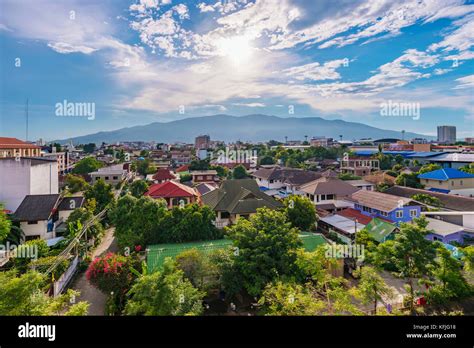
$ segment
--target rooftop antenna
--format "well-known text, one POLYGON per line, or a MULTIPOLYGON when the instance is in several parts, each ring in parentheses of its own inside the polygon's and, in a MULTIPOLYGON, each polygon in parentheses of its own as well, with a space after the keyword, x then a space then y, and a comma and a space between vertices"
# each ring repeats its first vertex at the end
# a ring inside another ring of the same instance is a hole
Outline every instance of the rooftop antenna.
POLYGON ((29 114, 28 116, 28 107, 29 101, 27 97, 26 102, 25 114, 26 118, 26 136, 25 141, 28 141, 28 120, 29 122, 28 118, 29 114))

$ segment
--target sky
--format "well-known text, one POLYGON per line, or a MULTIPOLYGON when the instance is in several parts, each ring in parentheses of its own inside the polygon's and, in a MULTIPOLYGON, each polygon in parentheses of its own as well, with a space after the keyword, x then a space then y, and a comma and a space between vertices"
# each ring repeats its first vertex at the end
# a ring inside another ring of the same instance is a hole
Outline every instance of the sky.
POLYGON ((62 1, 32 0, 1 0, 0 5, 0 135, 26 139, 26 103, 28 99, 28 140, 65 138, 155 122, 167 122, 182 118, 220 114, 238 115, 263 114, 285 117, 319 117, 364 123, 379 128, 435 135, 437 125, 456 125, 458 139, 474 135, 474 1, 454 0, 313 0, 207 0, 187 1, 165 0, 66 0, 62 1), (92 116, 74 108, 70 116, 57 110, 66 103, 75 106, 86 102, 92 116), (403 105, 411 107, 398 114, 395 108, 403 105), (392 108, 388 115, 380 111, 388 105, 392 108), (417 116, 410 114, 419 107, 417 116))

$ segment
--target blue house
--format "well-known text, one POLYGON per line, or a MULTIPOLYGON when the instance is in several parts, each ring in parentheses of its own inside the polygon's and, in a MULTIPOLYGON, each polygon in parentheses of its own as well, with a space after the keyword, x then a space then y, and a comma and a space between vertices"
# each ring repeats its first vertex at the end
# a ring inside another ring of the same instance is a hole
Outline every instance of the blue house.
POLYGON ((441 168, 443 169, 436 170, 418 175, 421 184, 425 185, 426 188, 432 191, 444 193, 450 193, 450 191, 457 190, 474 189, 474 175, 469 173, 464 172, 456 169, 450 168, 441 168))
POLYGON ((379 218, 397 223, 404 222, 409 222, 415 218, 420 217, 421 205, 410 199, 406 198, 373 191, 359 190, 351 195, 351 199, 354 203, 354 208, 367 216, 374 218, 379 218))

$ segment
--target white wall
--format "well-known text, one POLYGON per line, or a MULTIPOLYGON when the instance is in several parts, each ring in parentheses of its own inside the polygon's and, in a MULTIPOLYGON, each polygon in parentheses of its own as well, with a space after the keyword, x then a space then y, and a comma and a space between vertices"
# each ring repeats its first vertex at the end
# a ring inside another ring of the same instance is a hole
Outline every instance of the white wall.
POLYGON ((46 162, 31 167, 31 160, 22 158, 19 162, 13 159, 4 159, 0 160, 0 202, 5 204, 5 208, 14 212, 18 207, 26 195, 33 194, 58 194, 58 181, 57 162, 46 162))
POLYGON ((39 235, 41 239, 46 240, 46 239, 50 239, 55 237, 55 233, 54 230, 51 232, 47 232, 47 221, 45 220, 41 220, 36 224, 29 224, 26 222, 21 222, 20 225, 21 228, 27 237, 30 236, 35 236, 39 235))

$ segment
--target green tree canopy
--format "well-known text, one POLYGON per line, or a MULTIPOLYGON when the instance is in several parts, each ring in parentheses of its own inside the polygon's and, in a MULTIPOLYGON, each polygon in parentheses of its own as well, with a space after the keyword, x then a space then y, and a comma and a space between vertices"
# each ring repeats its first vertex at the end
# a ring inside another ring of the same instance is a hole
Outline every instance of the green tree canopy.
POLYGON ((248 174, 244 166, 242 165, 237 165, 233 170, 233 178, 236 179, 243 179, 248 177, 248 174))
POLYGON ((147 192, 149 186, 147 182, 144 180, 135 180, 130 186, 130 192, 132 195, 133 196, 137 198, 141 197, 146 192, 147 192))
POLYGON ((291 195, 284 200, 285 210, 288 219, 293 227, 297 228, 302 231, 307 231, 315 228, 315 223, 317 222, 318 218, 316 210, 312 202, 307 198, 302 196, 296 195, 291 195))
POLYGON ((297 229, 291 227, 291 225, 287 220, 285 213, 265 208, 260 208, 249 220, 243 219, 239 219, 236 224, 230 227, 228 232, 238 250, 238 255, 235 260, 237 268, 242 275, 244 288, 253 296, 259 295, 265 285, 279 276, 294 274, 295 269, 296 251, 302 244, 299 238, 297 229))
POLYGON ((164 264, 163 271, 154 273, 140 277, 133 286, 129 293, 131 297, 128 301, 123 314, 130 315, 163 316, 175 316, 200 315, 203 310, 202 301, 204 293, 195 288, 184 276, 184 272, 176 267, 175 261, 167 257, 164 264))
POLYGON ((76 163, 72 171, 72 173, 77 174, 88 174, 88 173, 96 171, 104 166, 102 162, 99 161, 93 157, 85 157, 76 163))
POLYGON ((69 192, 74 193, 81 191, 83 191, 88 188, 88 184, 82 176, 71 174, 67 174, 65 178, 65 184, 67 185, 69 192))
POLYGON ((91 186, 86 190, 84 195, 87 200, 95 200, 96 204, 94 212, 95 214, 101 211, 112 202, 113 202, 114 198, 113 190, 111 185, 105 183, 105 180, 99 179, 91 186))

